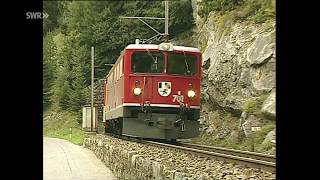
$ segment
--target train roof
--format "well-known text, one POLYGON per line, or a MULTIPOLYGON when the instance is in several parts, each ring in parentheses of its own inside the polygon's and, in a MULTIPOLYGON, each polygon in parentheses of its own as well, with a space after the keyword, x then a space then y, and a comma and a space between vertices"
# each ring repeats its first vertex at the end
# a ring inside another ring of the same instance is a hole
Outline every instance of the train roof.
MULTIPOLYGON (((125 49, 159 49, 159 45, 155 44, 132 44, 128 45, 125 49)), ((195 52, 199 52, 201 51, 197 48, 192 47, 178 46, 173 46, 173 50, 184 51, 195 52)))

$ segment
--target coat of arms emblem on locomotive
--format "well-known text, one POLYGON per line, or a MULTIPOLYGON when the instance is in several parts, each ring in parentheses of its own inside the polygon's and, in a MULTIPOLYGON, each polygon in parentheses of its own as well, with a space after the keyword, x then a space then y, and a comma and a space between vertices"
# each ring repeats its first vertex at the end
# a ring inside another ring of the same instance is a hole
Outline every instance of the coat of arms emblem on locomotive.
POLYGON ((171 92, 171 82, 159 82, 158 85, 158 91, 161 96, 169 96, 171 92))

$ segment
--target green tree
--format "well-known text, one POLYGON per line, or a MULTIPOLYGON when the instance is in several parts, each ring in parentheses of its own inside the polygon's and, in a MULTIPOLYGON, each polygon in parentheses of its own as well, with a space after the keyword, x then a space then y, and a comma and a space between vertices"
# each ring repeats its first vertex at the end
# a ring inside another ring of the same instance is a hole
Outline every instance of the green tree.
POLYGON ((52 98, 53 104, 55 109, 59 109, 68 110, 70 106, 70 94, 71 90, 70 85, 68 80, 69 70, 64 66, 60 66, 57 68, 57 72, 56 75, 57 75, 56 79, 52 88, 53 93, 52 98))
POLYGON ((59 3, 59 1, 43 1, 43 11, 48 14, 48 18, 43 19, 43 32, 45 36, 48 32, 52 32, 58 25, 58 19, 60 15, 59 8, 58 9, 59 3))
POLYGON ((52 65, 47 62, 44 62, 43 65, 43 110, 44 110, 48 109, 51 105, 51 98, 52 94, 51 89, 54 78, 53 77, 53 69, 52 65))
POLYGON ((54 78, 55 71, 56 55, 57 49, 53 40, 53 36, 52 33, 48 33, 45 37, 43 41, 43 108, 44 110, 48 109, 51 105, 52 104, 51 99, 52 93, 51 88, 53 84, 55 77, 54 78))
POLYGON ((72 72, 70 73, 71 77, 71 81, 70 83, 71 87, 71 91, 70 98, 71 99, 70 106, 71 110, 76 112, 80 111, 82 106, 85 105, 85 91, 86 83, 84 70, 85 68, 85 59, 82 57, 86 57, 87 50, 83 47, 79 47, 77 48, 76 48, 72 57, 75 62, 73 69, 72 67, 72 72))

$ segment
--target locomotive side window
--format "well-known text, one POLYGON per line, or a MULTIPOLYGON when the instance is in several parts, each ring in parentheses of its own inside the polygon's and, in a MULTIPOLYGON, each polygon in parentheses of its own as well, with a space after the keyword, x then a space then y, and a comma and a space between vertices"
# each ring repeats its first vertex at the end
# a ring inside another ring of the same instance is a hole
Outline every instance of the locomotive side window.
POLYGON ((123 57, 120 61, 120 78, 123 74, 123 57))
POLYGON ((113 82, 116 82, 117 78, 117 71, 116 73, 117 70, 116 65, 115 63, 114 67, 115 65, 113 73, 114 79, 113 77, 113 82))
POLYGON ((118 81, 119 77, 119 63, 117 63, 116 66, 115 70, 116 68, 116 81, 118 81))
POLYGON ((112 76, 111 83, 113 87, 114 79, 114 70, 111 75, 112 76))
POLYGON ((184 53, 180 54, 176 53, 168 53, 168 74, 190 75, 195 75, 197 72, 197 66, 198 68, 197 61, 197 56, 184 53))
POLYGON ((134 52, 131 59, 132 64, 131 67, 131 71, 134 73, 163 73, 164 69, 164 56, 163 52, 153 52, 148 51, 144 52, 134 52))

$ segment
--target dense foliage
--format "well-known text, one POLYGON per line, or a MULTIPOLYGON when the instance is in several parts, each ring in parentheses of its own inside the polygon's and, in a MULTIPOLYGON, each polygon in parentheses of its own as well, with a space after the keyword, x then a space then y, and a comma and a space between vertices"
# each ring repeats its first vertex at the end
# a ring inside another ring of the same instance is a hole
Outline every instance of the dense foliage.
POLYGON ((235 8, 238 5, 244 2, 242 1, 244 0, 213 0, 215 1, 209 0, 202 0, 200 3, 201 7, 199 11, 199 15, 203 17, 203 16, 207 16, 211 11, 222 11, 231 10, 235 8))
POLYGON ((256 23, 260 23, 264 22, 269 19, 274 19, 275 17, 275 0, 213 0, 202 0, 199 4, 200 8, 198 14, 202 17, 206 17, 208 16, 210 12, 214 11, 221 12, 225 14, 227 10, 228 11, 236 10, 238 18, 244 18, 249 17, 256 23))
MULTIPOLYGON (((136 38, 143 39, 147 39, 155 35, 153 31, 138 20, 119 19, 120 16, 135 16, 164 17, 164 2, 160 1, 53 1, 44 1, 44 10, 50 17, 44 20, 43 25, 44 40, 43 41, 43 87, 44 91, 43 100, 44 110, 53 107, 76 112, 80 111, 82 106, 86 103, 87 94, 85 88, 89 86, 91 82, 91 46, 95 47, 95 76, 98 80, 104 78, 110 68, 104 64, 113 64, 125 46, 134 42, 136 38)), ((190 0, 182 1, 170 1, 170 12, 169 29, 170 39, 190 29, 193 25, 192 9, 190 0)), ((160 32, 163 33, 164 29, 164 21, 147 20, 147 22, 160 32)))

